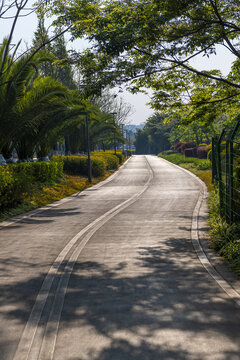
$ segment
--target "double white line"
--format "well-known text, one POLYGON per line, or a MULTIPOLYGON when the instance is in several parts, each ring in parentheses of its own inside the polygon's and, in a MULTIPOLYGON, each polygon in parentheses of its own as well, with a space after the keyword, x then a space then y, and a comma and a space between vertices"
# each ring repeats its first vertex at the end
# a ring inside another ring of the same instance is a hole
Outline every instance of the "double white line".
POLYGON ((112 218, 120 212, 138 200, 138 199, 148 188, 153 178, 153 172, 146 157, 149 174, 148 179, 141 191, 105 213, 83 229, 71 239, 58 256, 54 262, 45 278, 37 297, 19 343, 13 360, 51 360, 53 359, 58 330, 60 320, 69 280, 76 262, 83 249, 89 240, 95 233, 99 229, 112 218), (47 315, 43 315, 43 311, 49 296, 50 292, 55 291, 51 308, 47 315), (60 269, 60 268, 71 249, 73 251, 62 272, 60 269), (54 287, 53 281, 59 278, 58 284, 54 287))

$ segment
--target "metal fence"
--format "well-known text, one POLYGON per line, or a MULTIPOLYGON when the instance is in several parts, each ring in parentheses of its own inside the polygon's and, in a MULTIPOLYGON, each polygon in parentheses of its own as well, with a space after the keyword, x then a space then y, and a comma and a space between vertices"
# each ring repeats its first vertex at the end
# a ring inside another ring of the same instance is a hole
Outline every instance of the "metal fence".
POLYGON ((238 120, 234 128, 224 129, 219 138, 213 138, 212 150, 213 178, 217 181, 219 186, 220 204, 222 215, 228 223, 240 223, 240 117, 238 120))

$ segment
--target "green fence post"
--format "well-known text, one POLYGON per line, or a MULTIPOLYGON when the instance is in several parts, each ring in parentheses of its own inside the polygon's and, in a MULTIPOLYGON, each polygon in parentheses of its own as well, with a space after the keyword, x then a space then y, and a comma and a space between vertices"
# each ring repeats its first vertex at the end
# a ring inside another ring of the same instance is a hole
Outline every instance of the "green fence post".
POLYGON ((229 142, 227 138, 225 149, 226 151, 226 159, 225 168, 226 180, 225 197, 225 217, 227 221, 228 223, 230 219, 229 212, 229 195, 230 197, 229 189, 230 185, 229 178, 229 142))
POLYGON ((217 179, 217 172, 216 155, 216 146, 215 144, 216 140, 213 136, 212 141, 212 152, 211 156, 212 164, 212 185, 217 179))
POLYGON ((232 207, 233 199, 233 163, 233 143, 234 142, 230 141, 229 146, 229 219, 231 224, 233 221, 233 211, 232 207))
POLYGON ((234 167, 234 163, 233 159, 234 157, 234 153, 233 142, 238 130, 240 126, 240 116, 237 117, 237 122, 234 128, 229 137, 230 148, 229 151, 229 178, 230 176, 229 185, 229 203, 230 221, 231 223, 234 222, 234 214, 233 205, 234 187, 234 177, 233 179, 234 174, 233 167, 234 167))
POLYGON ((221 143, 225 130, 223 130, 216 144, 217 165, 218 181, 219 191, 220 209, 221 213, 222 213, 224 209, 223 194, 223 187, 222 174, 221 155, 221 143))

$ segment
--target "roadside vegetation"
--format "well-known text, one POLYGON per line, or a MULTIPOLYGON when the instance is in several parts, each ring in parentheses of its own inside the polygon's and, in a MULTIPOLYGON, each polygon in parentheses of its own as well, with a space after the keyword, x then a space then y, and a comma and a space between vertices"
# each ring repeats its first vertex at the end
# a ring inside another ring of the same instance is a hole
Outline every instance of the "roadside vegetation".
POLYGON ((28 163, 14 164, 4 166, 0 166, 0 222, 9 218, 37 208, 46 205, 83 190, 102 181, 112 174, 126 160, 121 151, 115 154, 110 152, 98 152, 92 157, 93 173, 92 183, 89 183, 87 176, 87 156, 56 156, 49 162, 28 163))
POLYGON ((209 195, 208 199, 209 217, 208 223, 209 227, 209 247, 217 251, 219 255, 223 257, 227 260, 232 271, 240 277, 240 232, 238 226, 235 224, 230 225, 225 221, 221 215, 219 196, 217 184, 212 184, 212 171, 211 169, 212 165, 210 160, 187 157, 181 154, 169 151, 168 154, 160 153, 158 156, 190 171, 199 177, 203 181, 204 181, 208 189, 209 195))

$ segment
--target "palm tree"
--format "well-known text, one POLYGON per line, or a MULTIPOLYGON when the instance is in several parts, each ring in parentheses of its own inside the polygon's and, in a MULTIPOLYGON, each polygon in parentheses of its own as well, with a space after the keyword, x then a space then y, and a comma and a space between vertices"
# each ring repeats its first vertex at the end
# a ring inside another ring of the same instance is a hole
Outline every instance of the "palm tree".
POLYGON ((27 92, 32 86, 37 73, 37 68, 40 63, 47 60, 46 52, 40 52, 32 57, 31 61, 28 62, 28 56, 26 55, 14 62, 14 55, 9 55, 7 48, 7 39, 4 39, 3 43, 0 47, 0 67, 3 65, 2 76, 1 74, 0 99, 0 155, 4 150, 4 155, 8 156, 13 146, 13 138, 17 136, 17 134, 22 133, 32 120, 30 117, 18 117, 19 109, 19 101, 25 97, 27 92), (4 64, 1 63, 3 58, 5 59, 4 64))

